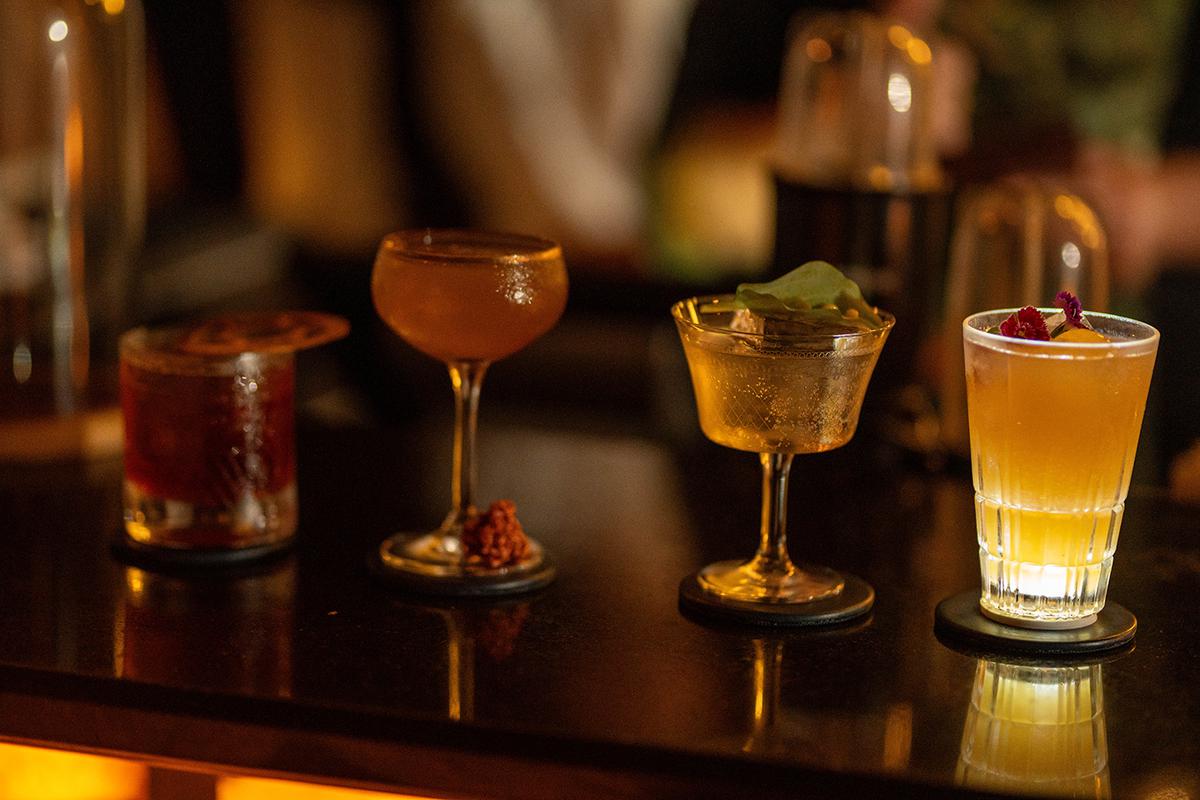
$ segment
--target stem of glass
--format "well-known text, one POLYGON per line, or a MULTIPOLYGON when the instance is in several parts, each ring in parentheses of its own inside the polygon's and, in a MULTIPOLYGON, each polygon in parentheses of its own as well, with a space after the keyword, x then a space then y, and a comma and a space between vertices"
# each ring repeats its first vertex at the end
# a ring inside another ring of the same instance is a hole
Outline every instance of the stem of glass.
POLYGON ((781 579, 791 575, 796 571, 788 555, 786 537, 787 492, 790 470, 794 456, 789 453, 761 453, 760 458, 763 468, 762 493, 762 505, 759 548, 749 566, 764 577, 781 579))
POLYGON ((489 362, 473 361, 461 361, 448 364, 451 379, 455 395, 455 428, 453 448, 453 464, 451 488, 452 509, 444 525, 445 528, 459 528, 474 510, 473 502, 476 482, 475 447, 478 407, 481 385, 489 362))

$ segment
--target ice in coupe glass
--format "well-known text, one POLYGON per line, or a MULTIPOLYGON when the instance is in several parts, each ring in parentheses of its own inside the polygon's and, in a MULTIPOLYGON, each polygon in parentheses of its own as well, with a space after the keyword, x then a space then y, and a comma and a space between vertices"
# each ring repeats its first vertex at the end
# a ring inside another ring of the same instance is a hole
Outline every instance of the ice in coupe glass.
MULTIPOLYGON (((751 613, 772 606, 792 617, 775 616, 778 623, 805 624, 806 604, 838 597, 846 587, 845 577, 826 567, 793 565, 787 552, 785 524, 788 477, 794 454, 824 452, 845 445, 854 434, 868 382, 894 319, 864 304, 857 287, 827 263, 812 262, 770 284, 742 285, 736 295, 691 298, 674 304, 672 312, 690 369, 701 429, 716 444, 759 454, 763 469, 763 505, 758 553, 748 561, 725 561, 706 566, 694 577, 707 605, 725 605, 751 613)), ((865 593, 850 610, 812 605, 813 621, 830 622, 868 611, 874 594, 863 584, 865 593)))
POLYGON ((1105 314, 1087 313, 1085 324, 1094 331, 1054 321, 1065 316, 1054 309, 986 311, 969 317, 963 323, 971 455, 982 584, 980 611, 994 620, 1023 627, 1071 629, 1092 624, 1104 604, 1159 338, 1156 329, 1133 320, 1105 314), (1019 316, 1035 328, 1043 317, 1039 338, 1014 338, 1015 327, 1003 328, 1019 316), (1066 333, 1050 339, 1046 323, 1066 333))
MULTIPOLYGON (((511 526, 480 537, 470 535, 481 517, 474 506, 474 444, 479 393, 485 371, 492 362, 515 353, 551 329, 565 308, 569 281, 559 245, 530 236, 469 231, 420 229, 389 234, 380 245, 372 277, 372 293, 377 311, 390 328, 416 349, 447 364, 456 398, 451 510, 440 527, 431 532, 397 534, 382 542, 378 556, 388 573, 422 590, 452 594, 497 593, 527 589, 549 578, 542 547, 519 531, 519 542, 510 538, 511 526)), ((507 512, 493 505, 486 516, 502 519, 507 512)))

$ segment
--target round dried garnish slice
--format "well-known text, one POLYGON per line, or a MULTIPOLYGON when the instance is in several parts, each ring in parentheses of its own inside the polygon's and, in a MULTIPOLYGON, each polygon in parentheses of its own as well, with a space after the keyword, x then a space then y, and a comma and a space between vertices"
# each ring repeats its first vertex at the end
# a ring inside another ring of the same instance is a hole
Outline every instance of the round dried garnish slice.
POLYGON ((1071 328, 1053 338, 1053 341, 1061 342, 1084 343, 1105 343, 1112 340, 1091 328, 1071 328))
POLYGON ((284 353, 309 348, 342 338, 349 332, 349 322, 342 317, 326 313, 309 311, 275 311, 271 312, 235 312, 204 320, 186 329, 176 346, 180 353, 208 356, 227 356, 246 352, 263 353, 284 353))

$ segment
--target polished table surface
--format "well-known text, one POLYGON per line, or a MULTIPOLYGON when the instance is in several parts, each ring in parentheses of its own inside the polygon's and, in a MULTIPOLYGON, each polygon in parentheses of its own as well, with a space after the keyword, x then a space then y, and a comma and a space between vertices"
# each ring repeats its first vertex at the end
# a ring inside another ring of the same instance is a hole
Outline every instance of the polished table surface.
POLYGON ((877 588, 876 610, 861 624, 834 630, 786 631, 706 625, 679 613, 679 578, 711 560, 749 555, 755 543, 759 495, 758 460, 699 441, 527 409, 489 405, 485 387, 480 439, 480 496, 515 498, 527 530, 543 542, 560 566, 556 583, 538 594, 501 601, 442 603, 401 595, 370 579, 364 560, 371 546, 398 527, 434 526, 448 505, 448 411, 378 428, 337 427, 309 420, 300 427, 301 524, 294 553, 259 570, 178 575, 144 570, 113 559, 107 544, 119 526, 120 464, 2 469, 0 479, 0 737, 262 774, 311 776, 343 784, 475 797, 944 796, 973 787, 1085 796, 1200 797, 1200 511, 1173 506, 1151 489, 1133 492, 1122 532, 1110 594, 1141 620, 1135 646, 1096 665, 1050 664, 1020 674, 1041 687, 1039 703, 1091 702, 1097 716, 1033 732, 979 717, 970 704, 975 683, 1015 659, 960 651, 933 634, 933 610, 940 599, 978 584, 969 475, 924 472, 882 455, 867 433, 839 452, 796 458, 790 501, 792 555, 854 571, 877 588), (1014 765, 1003 749, 1032 734, 1057 766, 1014 765))

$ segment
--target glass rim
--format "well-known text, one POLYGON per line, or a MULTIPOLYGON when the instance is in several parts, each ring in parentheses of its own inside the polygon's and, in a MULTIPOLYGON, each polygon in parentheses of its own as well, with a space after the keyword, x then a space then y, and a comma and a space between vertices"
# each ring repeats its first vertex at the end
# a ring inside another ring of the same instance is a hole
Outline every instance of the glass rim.
POLYGON ((829 334, 757 333, 732 330, 728 328, 707 324, 691 319, 683 310, 690 305, 696 306, 708 303, 731 302, 736 296, 731 293, 711 295, 701 295, 685 298, 674 303, 670 309, 674 319, 690 328, 720 335, 738 337, 766 342, 816 342, 864 340, 877 337, 890 331, 895 323, 895 318, 891 313, 881 309, 875 308, 884 323, 882 327, 859 331, 829 334))
POLYGON ((239 362, 281 363, 288 360, 294 360, 294 351, 252 350, 226 354, 211 354, 179 351, 176 347, 180 339, 190 329, 185 325, 159 327, 141 326, 126 331, 118 338, 118 356, 120 361, 140 368, 168 374, 207 375, 224 375, 234 369, 239 362))
MULTIPOLYGON (((979 344, 1029 351, 1040 351, 1046 353, 1090 353, 1135 351, 1140 352, 1156 346, 1160 338, 1160 332, 1151 325, 1132 318, 1104 312, 1085 312, 1089 319, 1114 321, 1134 325, 1144 330, 1146 334, 1136 338, 1105 342, 1065 342, 1061 341, 1020 339, 989 332, 971 324, 984 317, 1006 318, 1020 310, 1017 308, 983 310, 972 314, 963 319, 962 326, 964 339, 979 344)), ((1039 307, 1038 311, 1044 315, 1058 313, 1062 309, 1039 307)))
POLYGON ((439 228, 415 228, 399 230, 386 234, 381 241, 378 252, 380 256, 387 254, 415 260, 444 263, 481 264, 537 262, 562 257, 561 244, 548 239, 521 233, 475 229, 439 228), (477 248, 477 252, 456 252, 445 250, 446 246, 454 244, 477 248))

